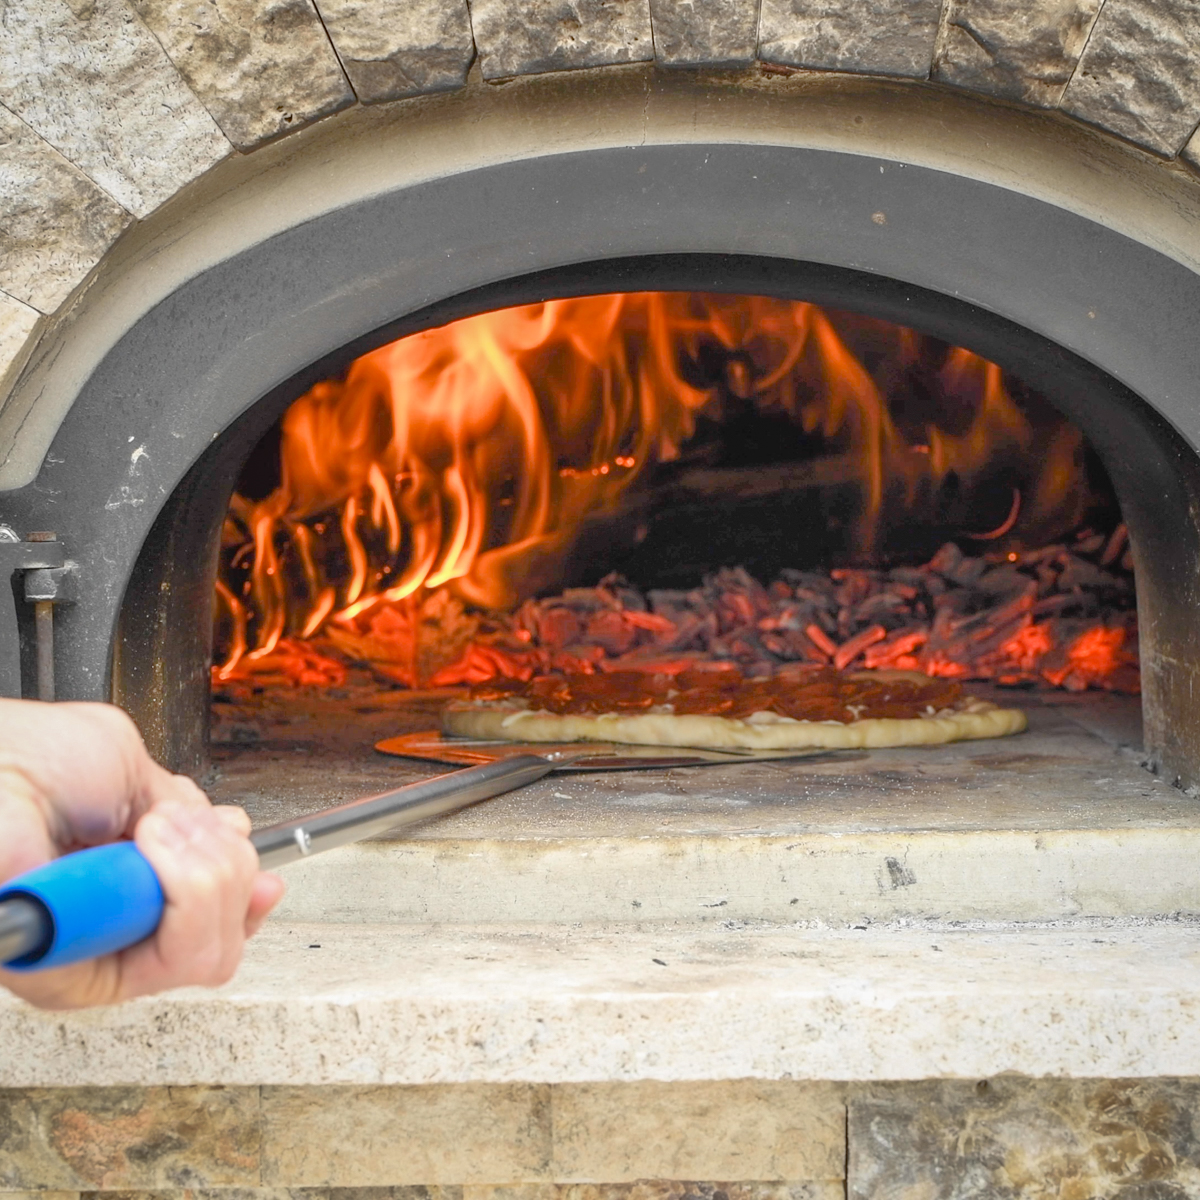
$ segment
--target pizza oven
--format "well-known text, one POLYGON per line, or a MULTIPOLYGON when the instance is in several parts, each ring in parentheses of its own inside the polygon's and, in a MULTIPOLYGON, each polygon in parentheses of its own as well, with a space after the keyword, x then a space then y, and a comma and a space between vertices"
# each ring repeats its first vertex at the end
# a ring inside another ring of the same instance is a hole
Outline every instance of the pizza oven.
POLYGON ((734 97, 717 113, 676 81, 663 81, 641 136, 630 137, 631 96, 613 95, 612 125, 589 126, 587 89, 544 85, 538 102, 494 100, 489 137, 446 148, 453 110, 430 108, 427 128, 317 131, 292 165, 288 201, 232 172, 225 191, 181 197, 169 224, 132 242, 32 361, 19 385, 0 516, 23 540, 11 543, 22 693, 70 698, 114 698, 132 712, 155 751, 179 770, 204 772, 211 744, 254 750, 256 711, 352 731, 427 719, 441 698, 476 680, 540 669, 627 670, 697 656, 734 662, 749 676, 793 663, 916 669, 1026 696, 1058 690, 1142 709, 1148 763, 1186 787, 1200 779, 1200 738, 1191 705, 1200 664, 1200 414, 1194 321, 1200 289, 1178 222, 1193 183, 1154 192, 1143 155, 1076 128, 973 102, 931 121, 908 91, 878 83, 734 97), (529 130, 550 111, 560 132, 547 146, 529 130), (1004 129, 991 150, 970 131, 1004 129))

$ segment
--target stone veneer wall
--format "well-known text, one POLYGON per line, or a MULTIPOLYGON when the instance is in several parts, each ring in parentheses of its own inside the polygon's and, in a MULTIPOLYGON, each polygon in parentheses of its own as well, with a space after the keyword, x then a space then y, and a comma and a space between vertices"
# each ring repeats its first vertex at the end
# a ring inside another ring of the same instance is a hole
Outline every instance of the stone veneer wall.
POLYGON ((652 0, 164 0, 0 0, 0 380, 17 369, 43 318, 58 311, 123 231, 230 154, 250 154, 265 143, 354 104, 402 103, 408 98, 462 88, 474 63, 485 82, 571 69, 654 62, 666 68, 732 67, 754 72, 851 72, 922 80, 1070 114, 1158 155, 1200 167, 1200 3, 1192 0, 652 0))
POLYGON ((836 1200, 956 1200, 1054 1196, 1064 1200, 1180 1200, 1200 1194, 1200 1141, 1195 1122, 1200 1080, 1072 1081, 1003 1077, 992 1080, 850 1085, 777 1081, 544 1085, 452 1085, 411 1087, 121 1088, 0 1091, 0 1200, 836 1200))

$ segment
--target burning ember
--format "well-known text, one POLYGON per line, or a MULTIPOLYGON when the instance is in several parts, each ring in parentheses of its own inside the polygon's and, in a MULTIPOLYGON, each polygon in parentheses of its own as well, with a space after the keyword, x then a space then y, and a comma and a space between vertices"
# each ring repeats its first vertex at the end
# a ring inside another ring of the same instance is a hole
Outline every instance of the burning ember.
MULTIPOLYGON (((527 680, 542 673, 640 672, 672 676, 702 663, 725 662, 749 677, 770 676, 791 662, 840 669, 904 668, 947 679, 988 680, 1007 685, 1046 683, 1076 691, 1094 687, 1134 693, 1139 690, 1136 622, 1131 574, 1114 564, 1123 550, 1124 527, 1109 538, 1090 534, 1073 544, 1019 554, 966 557, 950 542, 926 565, 887 570, 841 569, 826 573, 787 570, 766 588, 740 568, 720 570, 695 589, 641 591, 613 575, 592 588, 573 588, 550 598, 527 601, 513 614, 496 617, 470 614, 444 591, 406 606, 379 606, 362 633, 329 626, 329 648, 367 665, 381 678, 409 686, 448 686, 504 678, 527 680)), ((295 683, 340 683, 346 674, 338 660, 302 641, 284 640, 273 654, 258 659, 258 670, 295 683)))
POLYGON ((354 361, 344 380, 320 383, 292 406, 282 422, 278 480, 258 496, 249 486, 234 496, 226 524, 218 596, 216 682, 245 677, 329 686, 344 679, 343 659, 366 663, 383 679, 408 686, 441 686, 552 671, 640 670, 670 674, 703 660, 727 660, 748 675, 772 674, 782 663, 918 669, 945 678, 1137 690, 1133 581, 1123 528, 1042 547, 1081 526, 1091 501, 1080 434, 984 359, 890 324, 770 298, 638 293, 546 302, 476 316, 402 339, 354 361), (533 600, 560 585, 565 561, 583 526, 614 516, 705 443, 704 434, 747 416, 787 433, 788 453, 854 485, 856 501, 848 517, 852 558, 877 562, 896 528, 949 525, 993 552, 970 558, 949 542, 925 565, 783 572, 766 587, 740 568, 724 568, 691 590, 634 587, 618 577, 533 600))

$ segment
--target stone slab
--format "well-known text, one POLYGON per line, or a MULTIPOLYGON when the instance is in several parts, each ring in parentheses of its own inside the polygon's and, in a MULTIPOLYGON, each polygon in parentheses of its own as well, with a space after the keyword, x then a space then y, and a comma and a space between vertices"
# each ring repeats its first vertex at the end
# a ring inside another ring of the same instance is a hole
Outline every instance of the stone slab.
POLYGON ((404 1184, 452 1184, 551 1179, 550 1089, 543 1085, 509 1084, 486 1086, 315 1089, 294 1087, 266 1088, 262 1092, 263 1183, 276 1186, 326 1186, 353 1187, 404 1184))
POLYGON ((10 296, 0 293, 0 381, 21 356, 23 350, 39 319, 39 313, 34 309, 10 296))
POLYGON ((27 0, 4 6, 4 37, 0 39, 0 100, 130 212, 142 218, 184 185, 226 156, 232 148, 202 105, 187 87, 151 33, 122 0, 27 0))
POLYGON ((475 52, 466 0, 318 0, 319 13, 360 102, 371 103, 454 89, 463 86, 475 52))
POLYGON ((66 1089, 0 1092, 0 1187, 79 1191, 251 1185, 258 1183, 260 1171, 260 1125, 257 1093, 250 1089, 154 1088, 66 1089))
MULTIPOLYGON (((305 1192, 297 1188, 295 1195, 290 1189, 251 1187, 211 1188, 197 1187, 193 1188, 168 1188, 148 1190, 115 1189, 100 1191, 85 1191, 78 1193, 78 1200, 303 1200, 305 1192)), ((403 1189, 396 1189, 397 1194, 394 1198, 387 1194, 388 1189, 380 1189, 381 1195, 364 1194, 360 1200, 462 1200, 458 1193, 444 1198, 418 1195, 403 1197, 403 1189)), ((330 1189, 313 1189, 312 1200, 358 1200, 353 1196, 335 1197, 329 1194, 330 1189)), ((0 1200, 8 1200, 1 1192, 0 1200)), ((32 1193, 36 1200, 38 1193, 32 1193)))
POLYGON ((1159 0, 1107 0, 1094 26, 1080 62, 1063 96, 1063 110, 1162 155, 1175 156, 1193 133, 1200 118, 1200 73, 1197 69, 1196 47, 1200 45, 1200 6, 1192 0, 1167 5, 1159 0))
POLYGON ((0 1190, 0 1200, 80 1200, 80 1193, 75 1191, 56 1191, 48 1190, 26 1191, 6 1191, 0 1190))
POLYGON ((1200 1087, 1195 1080, 1119 1081, 1031 1081, 999 1078, 974 1082, 949 1082, 870 1088, 852 1098, 849 1107, 849 1175, 847 1193, 851 1200, 872 1200, 880 1196, 918 1196, 925 1200, 956 1200, 968 1196, 1011 1197, 1019 1196, 1169 1198, 1200 1195, 1200 1147, 1195 1124, 1200 1087))
POLYGON ((0 289, 15 299, 43 313, 52 313, 93 267, 132 218, 128 212, 10 111, 0 107, 0 209, 5 215, 0 227, 0 289))
POLYGON ((665 66, 735 65, 754 62, 756 56, 759 8, 758 0, 649 0, 653 32, 655 60, 665 66))
POLYGON ((1103 0, 1050 0, 1031 5, 1021 0, 947 0, 932 77, 936 80, 975 91, 1047 107, 1056 107, 1076 66, 1103 0))
POLYGON ((245 151, 355 103, 354 95, 311 0, 217 0, 213 3, 197 3, 193 0, 129 0, 165 49, 175 66, 233 144, 245 151))
POLYGON ((557 1085, 552 1090, 553 1138, 552 1176, 557 1180, 615 1182, 688 1176, 775 1181, 842 1178, 845 1161, 845 1107, 839 1089, 825 1085, 804 1085, 786 1081, 734 1080, 683 1085, 656 1082, 557 1085))
POLYGON ((762 0, 759 30, 759 58, 766 62, 804 68, 926 78, 930 72, 940 16, 940 0, 874 0, 849 6, 840 0, 762 0))
POLYGON ((501 923, 515 921, 818 921, 837 924, 869 920, 1042 920, 1081 917, 1149 916, 1200 911, 1200 830, 1159 829, 1078 833, 887 834, 623 838, 397 843, 348 847, 281 870, 289 889, 280 909, 281 918, 295 921, 501 923))
POLYGON ((493 80, 553 71, 653 60, 654 48, 648 0, 470 0, 471 21, 484 79, 493 80))
MULTIPOLYGON (((1200 928, 1190 920, 1153 922, 1078 922, 1046 927, 883 925, 828 929, 735 922, 701 927, 673 923, 611 926, 527 925, 473 927, 270 924, 251 945, 237 979, 219 991, 188 990, 83 1015, 41 1013, 8 996, 0 997, 0 1088, 151 1085, 384 1085, 446 1083, 568 1083, 742 1079, 866 1081, 988 1077, 1005 1071, 1037 1077, 1118 1078, 1200 1074, 1200 928)), ((46 1174, 44 1186, 71 1187, 76 1175, 46 1174)))

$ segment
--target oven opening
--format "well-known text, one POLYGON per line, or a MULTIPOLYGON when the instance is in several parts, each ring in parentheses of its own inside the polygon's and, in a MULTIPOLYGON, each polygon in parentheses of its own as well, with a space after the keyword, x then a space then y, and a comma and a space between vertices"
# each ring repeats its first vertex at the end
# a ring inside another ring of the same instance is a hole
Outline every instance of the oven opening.
MULTIPOLYGON (((565 676, 676 678, 693 671, 737 672, 746 680, 805 678, 819 672, 917 672, 1033 713, 1067 710, 1096 729, 1131 731, 1140 719, 1136 597, 1131 549, 1114 489, 1096 451, 1048 395, 978 354, 881 318, 803 301, 744 294, 636 291, 553 300, 488 311, 406 336, 361 356, 296 399, 245 460, 222 529, 213 644, 213 740, 220 760, 314 738, 332 750, 434 726, 443 703, 500 681, 565 676)), ((1002 743, 975 743, 974 757, 1002 743)))
POLYGON ((342 378, 322 381, 297 400, 247 459, 222 531, 213 677, 219 693, 371 680, 381 688, 434 689, 553 671, 674 673, 687 663, 726 662, 752 678, 797 665, 919 670, 936 677, 1036 688, 1138 692, 1135 590, 1127 535, 1108 476, 1078 429, 1021 379, 971 352, 880 319, 774 298, 683 293, 625 293, 510 307, 402 338, 356 360, 342 378))

